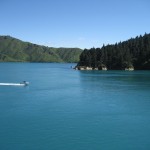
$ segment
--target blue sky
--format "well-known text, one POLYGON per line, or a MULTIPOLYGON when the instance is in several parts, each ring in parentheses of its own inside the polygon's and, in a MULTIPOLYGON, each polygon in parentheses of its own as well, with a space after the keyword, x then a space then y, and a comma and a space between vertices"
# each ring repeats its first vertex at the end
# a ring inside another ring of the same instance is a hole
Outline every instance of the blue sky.
POLYGON ((17 38, 21 40, 44 45, 52 47, 77 47, 82 48, 101 47, 103 43, 106 44, 112 44, 116 42, 122 41, 141 34, 142 36, 145 32, 150 33, 150 0, 0 0, 0 16, 1 20, 0 25, 0 35, 9 35, 17 38))

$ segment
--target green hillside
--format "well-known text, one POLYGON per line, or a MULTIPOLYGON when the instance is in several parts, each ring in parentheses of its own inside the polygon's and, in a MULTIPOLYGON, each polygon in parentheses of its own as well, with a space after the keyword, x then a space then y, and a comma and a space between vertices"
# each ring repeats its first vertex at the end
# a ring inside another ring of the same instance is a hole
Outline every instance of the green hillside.
POLYGON ((67 62, 78 62, 79 60, 80 55, 81 53, 81 49, 75 48, 69 48, 71 49, 65 48, 59 48, 55 50, 57 51, 56 52, 60 57, 61 59, 66 61, 67 62))
POLYGON ((28 42, 24 42, 15 38, 8 36, 0 36, 0 61, 3 62, 7 62, 11 61, 15 62, 19 61, 20 62, 58 62, 77 62, 79 61, 79 57, 82 51, 81 49, 77 48, 57 48, 42 46, 35 44, 30 43, 28 42))

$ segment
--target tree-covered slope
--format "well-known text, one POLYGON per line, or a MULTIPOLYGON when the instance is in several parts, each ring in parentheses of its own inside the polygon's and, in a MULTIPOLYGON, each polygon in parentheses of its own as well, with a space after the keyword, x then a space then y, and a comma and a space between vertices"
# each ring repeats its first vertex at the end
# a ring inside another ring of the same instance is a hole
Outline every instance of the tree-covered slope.
POLYGON ((137 70, 145 69, 148 70, 150 69, 150 34, 146 34, 146 32, 144 36, 137 36, 136 38, 132 38, 126 41, 118 43, 111 45, 106 45, 108 46, 103 45, 103 47, 99 48, 97 48, 85 49, 82 53, 80 57, 80 60, 77 66, 84 66, 89 67, 95 69, 95 68, 98 69, 106 68, 111 70, 112 69, 117 69, 122 70, 129 68, 133 68, 137 70))
POLYGON ((44 46, 42 46, 34 44, 28 42, 24 42, 20 40, 13 38, 9 36, 0 36, 0 61, 20 61, 39 62, 75 62, 79 61, 79 55, 81 54, 82 50, 77 48, 52 48, 44 46))

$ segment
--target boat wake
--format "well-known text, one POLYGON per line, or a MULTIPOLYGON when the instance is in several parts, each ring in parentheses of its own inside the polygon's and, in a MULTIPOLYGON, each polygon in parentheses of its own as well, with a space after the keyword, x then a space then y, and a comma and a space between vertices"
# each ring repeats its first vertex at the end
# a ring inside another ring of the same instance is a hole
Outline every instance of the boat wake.
POLYGON ((29 85, 29 82, 24 81, 21 83, 0 83, 0 86, 25 86, 29 85))

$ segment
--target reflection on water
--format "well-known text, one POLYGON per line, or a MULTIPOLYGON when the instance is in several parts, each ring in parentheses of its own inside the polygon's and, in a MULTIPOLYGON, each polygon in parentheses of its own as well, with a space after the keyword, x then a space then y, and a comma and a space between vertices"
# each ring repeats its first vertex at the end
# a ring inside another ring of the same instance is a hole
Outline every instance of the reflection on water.
POLYGON ((80 77, 80 81, 84 83, 83 86, 91 83, 91 89, 93 86, 97 86, 97 88, 105 89, 109 91, 110 90, 119 90, 119 88, 120 86, 122 90, 127 90, 132 89, 136 90, 144 88, 142 89, 145 90, 149 90, 150 88, 150 71, 79 71, 80 77))

